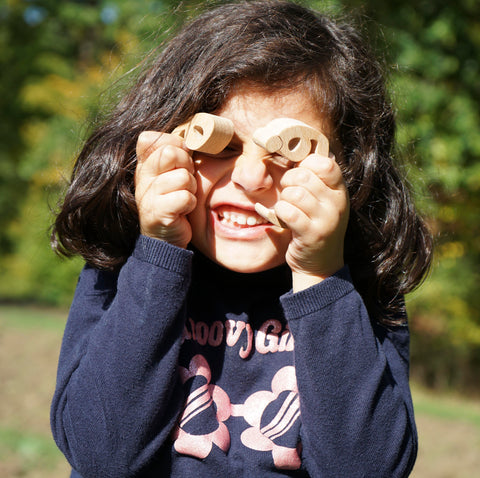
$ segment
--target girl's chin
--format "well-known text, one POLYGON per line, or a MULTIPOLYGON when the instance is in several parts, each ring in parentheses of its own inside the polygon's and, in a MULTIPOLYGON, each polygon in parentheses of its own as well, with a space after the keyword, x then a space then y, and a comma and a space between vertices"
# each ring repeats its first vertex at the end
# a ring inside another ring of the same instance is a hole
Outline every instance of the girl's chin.
POLYGON ((214 248, 205 251, 199 248, 205 255, 218 264, 226 268, 235 272, 246 273, 252 273, 265 271, 281 265, 285 262, 285 253, 279 254, 278 249, 271 244, 266 244, 264 248, 257 244, 249 243, 245 244, 240 241, 234 244, 224 244, 225 241, 217 240, 214 248))

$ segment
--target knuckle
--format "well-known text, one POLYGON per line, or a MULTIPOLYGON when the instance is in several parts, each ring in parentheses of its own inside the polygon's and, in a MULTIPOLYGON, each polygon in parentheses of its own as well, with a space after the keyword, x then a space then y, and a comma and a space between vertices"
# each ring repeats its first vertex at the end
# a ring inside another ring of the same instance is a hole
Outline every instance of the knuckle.
POLYGON ((291 171, 294 171, 294 180, 296 184, 304 184, 309 182, 310 176, 310 172, 307 168, 301 167, 300 167, 293 170, 291 171))
POLYGON ((172 145, 168 144, 165 144, 159 147, 159 153, 161 162, 166 165, 170 165, 170 164, 174 163, 177 157, 177 152, 176 148, 172 145))
POLYGON ((274 208, 277 215, 283 220, 289 223, 293 222, 297 219, 298 215, 295 207, 288 201, 282 199, 276 203, 275 208, 274 208))
POLYGON ((332 178, 334 182, 339 183, 343 182, 343 176, 341 172, 340 166, 336 163, 334 159, 325 157, 322 157, 322 161, 320 163, 321 170, 321 174, 328 176, 332 178))
POLYGON ((177 216, 185 215, 191 212, 196 206, 196 198, 194 194, 187 190, 183 189, 177 191, 171 195, 172 205, 172 212, 177 216))
POLYGON ((282 191, 282 195, 280 196, 284 198, 284 199, 294 203, 299 202, 305 197, 305 192, 303 188, 296 186, 291 186, 286 188, 282 191))
POLYGON ((137 140, 137 144, 143 144, 148 141, 147 140, 151 141, 152 137, 156 134, 154 132, 149 130, 145 130, 140 133, 137 140))
POLYGON ((139 135, 137 139, 136 148, 137 156, 143 158, 149 155, 152 151, 155 145, 155 143, 160 137, 160 133, 153 131, 142 131, 139 135))
POLYGON ((167 143, 168 144, 163 144, 160 148, 161 152, 163 156, 176 156, 176 148, 174 145, 167 143))
POLYGON ((191 175, 187 169, 183 168, 179 168, 177 169, 176 170, 176 175, 177 173, 179 179, 186 185, 190 184, 191 182, 191 175))
POLYGON ((189 199, 187 203, 187 206, 186 213, 190 213, 191 212, 196 208, 197 202, 196 196, 192 194, 190 194, 189 199))
POLYGON ((307 158, 302 164, 303 167, 312 171, 312 173, 318 176, 330 176, 338 167, 337 163, 332 158, 325 156, 316 155, 312 155, 307 158))
POLYGON ((175 170, 176 181, 179 189, 185 189, 191 192, 196 192, 196 180, 188 170, 184 168, 179 169, 175 170))
POLYGON ((194 195, 189 191, 184 189, 183 189, 178 192, 178 199, 183 205, 187 206, 192 204, 196 199, 194 195))
POLYGON ((287 170, 283 175, 280 181, 281 187, 285 187, 296 184, 296 179, 295 181, 296 175, 296 170, 299 168, 292 168, 294 169, 287 170))

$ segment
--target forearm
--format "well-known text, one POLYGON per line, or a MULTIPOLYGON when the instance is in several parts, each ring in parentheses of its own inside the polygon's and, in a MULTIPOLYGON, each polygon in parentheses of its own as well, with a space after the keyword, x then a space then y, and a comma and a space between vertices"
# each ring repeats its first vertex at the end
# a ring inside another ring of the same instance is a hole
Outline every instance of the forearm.
POLYGON ((344 268, 340 273, 309 290, 283 298, 283 304, 295 342, 295 361, 302 416, 302 440, 306 464, 312 476, 347 476, 396 477, 407 476, 416 456, 416 435, 410 396, 408 388, 408 367, 386 337, 376 336, 360 296, 354 289, 344 268))
POLYGON ((184 307, 190 274, 190 253, 155 241, 142 238, 134 252, 119 274, 116 293, 108 307, 104 309, 98 296, 92 272, 81 278, 68 322, 61 354, 57 387, 52 407, 52 428, 57 442, 73 466, 85 476, 127 476, 144 467, 163 444, 172 428, 182 402, 177 380, 177 363, 185 318, 184 307))

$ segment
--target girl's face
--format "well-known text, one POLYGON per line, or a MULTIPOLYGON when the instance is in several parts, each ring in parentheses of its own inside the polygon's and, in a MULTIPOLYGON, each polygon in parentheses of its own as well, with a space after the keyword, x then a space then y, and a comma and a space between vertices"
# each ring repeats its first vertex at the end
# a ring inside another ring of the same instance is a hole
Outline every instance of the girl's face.
POLYGON ((197 207, 188 217, 192 228, 192 243, 202 253, 217 263, 231 270, 247 273, 263 271, 283 264, 291 236, 290 230, 273 226, 258 215, 253 208, 258 201, 270 209, 280 197, 280 180, 287 166, 275 160, 276 156, 254 143, 252 139, 253 132, 275 118, 286 117, 300 120, 328 135, 327 124, 315 110, 307 95, 297 91, 267 94, 258 89, 245 86, 232 95, 222 108, 214 114, 231 119, 236 130, 231 142, 224 151, 216 155, 194 153, 197 184, 197 207))

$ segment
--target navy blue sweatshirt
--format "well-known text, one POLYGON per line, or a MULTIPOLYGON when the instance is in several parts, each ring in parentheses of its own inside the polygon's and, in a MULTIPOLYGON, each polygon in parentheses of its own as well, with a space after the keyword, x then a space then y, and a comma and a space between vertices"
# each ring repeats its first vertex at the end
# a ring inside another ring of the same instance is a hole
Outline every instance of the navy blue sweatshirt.
POLYGON ((292 294, 289 269, 285 266, 256 274, 233 273, 211 262, 199 254, 141 236, 133 253, 118 274, 99 271, 87 266, 82 270, 64 335, 51 414, 53 436, 73 468, 72 477, 94 478, 155 477, 344 477, 392 478, 408 476, 416 457, 417 445, 413 411, 408 382, 408 329, 402 326, 389 330, 371 323, 362 300, 352 283, 347 266, 318 285, 292 294))

